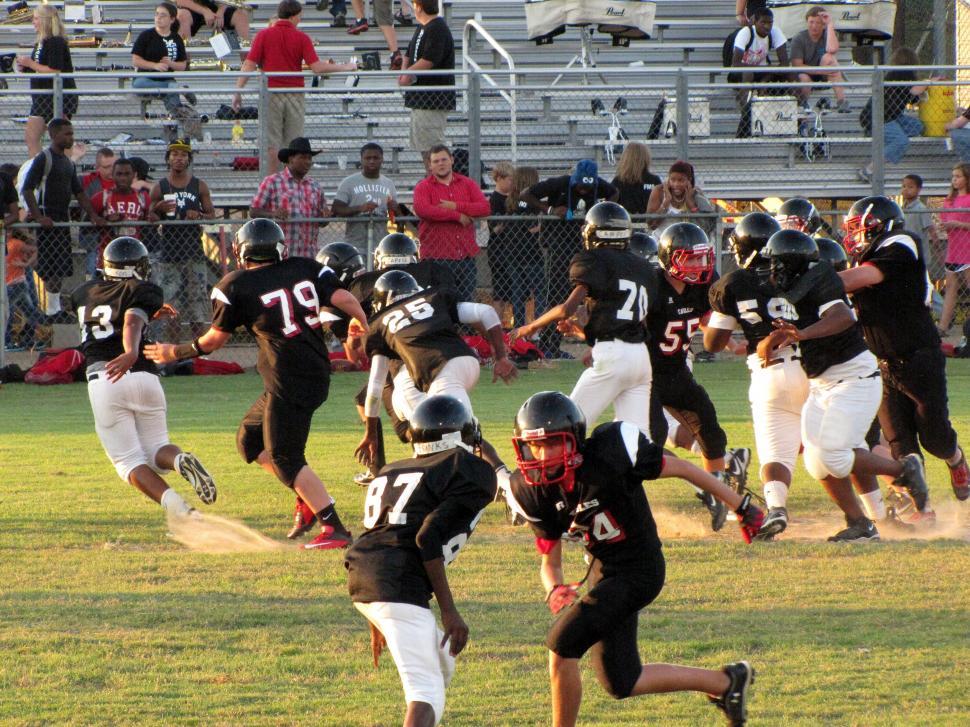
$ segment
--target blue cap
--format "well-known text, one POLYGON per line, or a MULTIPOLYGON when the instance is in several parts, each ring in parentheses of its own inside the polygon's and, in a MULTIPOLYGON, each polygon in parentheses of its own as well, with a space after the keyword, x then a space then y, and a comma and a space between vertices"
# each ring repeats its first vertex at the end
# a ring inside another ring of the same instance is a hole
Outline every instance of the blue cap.
POLYGON ((591 159, 583 159, 578 162, 570 178, 570 186, 581 185, 593 186, 597 184, 598 176, 598 168, 596 162, 591 159))

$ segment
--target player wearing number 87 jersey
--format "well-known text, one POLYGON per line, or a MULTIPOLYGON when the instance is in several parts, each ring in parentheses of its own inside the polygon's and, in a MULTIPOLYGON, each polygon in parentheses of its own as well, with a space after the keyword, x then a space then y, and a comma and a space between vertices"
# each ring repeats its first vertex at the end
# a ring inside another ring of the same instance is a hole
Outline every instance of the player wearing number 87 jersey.
POLYGON ((622 207, 612 202, 600 202, 587 212, 583 236, 585 250, 575 255, 570 263, 569 274, 573 289, 566 301, 552 308, 534 321, 511 332, 510 339, 529 337, 550 323, 559 322, 559 329, 583 336, 592 348, 592 366, 584 371, 570 395, 589 422, 595 422, 603 411, 613 403, 616 419, 633 422, 645 433, 649 433, 648 417, 651 387, 651 366, 645 343, 647 335, 643 322, 656 295, 657 275, 653 266, 627 249, 633 228, 629 215, 622 207), (579 330, 568 321, 585 302, 589 321, 579 330))
POLYGON ((469 632, 453 601, 445 571, 473 531, 487 504, 494 499, 497 478, 491 466, 471 453, 480 435, 470 411, 453 396, 437 395, 426 398, 414 411, 409 425, 415 457, 385 465, 370 484, 365 504, 364 525, 368 528, 347 552, 348 586, 354 605, 369 621, 375 667, 385 641, 399 671, 407 704, 405 724, 430 727, 441 721, 445 702, 445 691, 454 669, 454 657, 464 648, 469 632), (428 604, 433 593, 439 605, 444 631, 438 628, 428 604))
POLYGON ((305 449, 313 413, 328 397, 330 365, 319 316, 323 306, 334 306, 364 324, 365 317, 358 302, 340 283, 333 271, 308 258, 283 258, 283 231, 272 220, 256 219, 239 228, 233 246, 240 268, 224 277, 212 291, 213 319, 209 330, 190 344, 158 344, 145 348, 150 358, 161 363, 208 354, 224 345, 236 329, 243 326, 255 336, 259 350, 257 367, 266 388, 244 417, 237 434, 237 448, 247 463, 256 462, 299 495, 321 523, 321 535, 303 547, 321 549, 343 547, 350 543, 350 535, 340 522, 324 484, 306 462, 305 449))

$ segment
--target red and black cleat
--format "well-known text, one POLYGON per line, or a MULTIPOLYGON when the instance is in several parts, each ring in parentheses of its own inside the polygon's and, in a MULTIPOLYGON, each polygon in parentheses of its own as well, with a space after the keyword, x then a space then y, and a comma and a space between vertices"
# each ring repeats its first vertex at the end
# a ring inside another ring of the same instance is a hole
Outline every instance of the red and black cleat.
POLYGON ((305 549, 339 549, 348 547, 353 541, 351 533, 341 528, 336 528, 330 525, 323 525, 319 534, 311 541, 301 546, 305 549))
POLYGON ((970 471, 965 454, 961 451, 961 458, 957 465, 953 466, 948 465, 952 488, 955 496, 960 501, 966 501, 970 496, 970 471))
POLYGON ((295 539, 300 537, 309 531, 313 526, 315 522, 315 517, 313 512, 299 496, 297 496, 292 529, 287 534, 287 539, 295 539))

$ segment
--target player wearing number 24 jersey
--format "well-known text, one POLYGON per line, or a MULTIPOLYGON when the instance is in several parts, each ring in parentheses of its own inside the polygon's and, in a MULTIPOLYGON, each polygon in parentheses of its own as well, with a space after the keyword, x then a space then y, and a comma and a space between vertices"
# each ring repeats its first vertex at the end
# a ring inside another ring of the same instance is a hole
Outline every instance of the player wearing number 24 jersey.
POLYGON ((255 219, 240 228, 232 245, 241 269, 224 277, 213 290, 213 320, 209 331, 188 344, 159 344, 145 349, 150 358, 161 363, 211 353, 226 343, 235 329, 243 326, 255 335, 259 351, 257 366, 266 388, 244 417, 237 435, 237 446, 246 463, 256 462, 301 496, 321 523, 321 535, 303 547, 321 549, 347 546, 351 537, 340 522, 327 489, 306 462, 305 448, 314 411, 327 399, 330 367, 320 319, 321 307, 333 306, 356 318, 363 327, 365 317, 356 299, 342 287, 333 271, 308 258, 282 258, 285 249, 283 231, 271 220, 255 219))
POLYGON ((469 410, 456 398, 446 395, 429 396, 417 406, 410 420, 410 435, 415 457, 385 465, 370 484, 365 504, 364 524, 368 529, 347 552, 348 586, 355 607, 369 620, 375 667, 385 641, 399 671, 407 704, 406 725, 436 725, 441 720, 445 703, 445 690, 454 670, 455 658, 467 641, 468 629, 455 607, 445 570, 468 539, 496 490, 496 476, 491 466, 472 453, 481 435, 469 410), (433 594, 439 605, 444 631, 438 628, 428 603, 433 594))

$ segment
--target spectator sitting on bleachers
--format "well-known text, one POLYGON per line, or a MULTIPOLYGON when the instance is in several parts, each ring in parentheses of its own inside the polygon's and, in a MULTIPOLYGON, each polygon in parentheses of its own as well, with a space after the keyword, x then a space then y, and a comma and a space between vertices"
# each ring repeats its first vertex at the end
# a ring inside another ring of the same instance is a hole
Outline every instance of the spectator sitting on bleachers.
POLYGON ((393 181, 382 173, 383 149, 378 143, 370 142, 361 146, 360 155, 361 171, 345 178, 341 181, 335 194, 332 209, 333 215, 337 217, 362 217, 361 221, 350 221, 346 222, 345 240, 365 253, 368 249, 369 228, 374 227, 374 247, 384 235, 383 231, 389 207, 396 216, 404 214, 396 200, 397 192, 393 181))
POLYGON ((217 3, 213 0, 175 0, 178 9, 179 31, 180 36, 186 41, 195 36, 203 25, 212 29, 213 34, 229 29, 234 30, 241 40, 249 40, 249 15, 245 10, 217 3))
MULTIPOLYGON (((41 142, 46 126, 54 117, 53 79, 50 74, 61 73, 73 73, 71 54, 58 10, 54 5, 43 4, 34 9, 32 23, 37 33, 36 42, 30 55, 15 58, 19 72, 32 74, 30 82, 30 90, 43 91, 32 95, 32 102, 25 128, 25 141, 29 156, 33 157, 40 153, 42 147, 41 142)), ((75 114, 78 106, 78 95, 64 93, 62 117, 69 119, 75 114)), ((63 79, 63 89, 68 90, 77 89, 73 78, 63 79)))
MULTIPOLYGON (((132 64, 140 74, 154 71, 166 73, 166 76, 137 76, 132 83, 132 87, 140 89, 165 89, 178 85, 171 71, 186 71, 188 59, 182 38, 178 34, 177 7, 167 1, 156 5, 154 16, 154 27, 143 31, 137 38, 132 48, 132 64)), ((173 115, 183 106, 179 93, 163 93, 162 97, 166 110, 173 115)))
MULTIPOLYGON (((389 70, 400 70, 402 63, 402 56, 398 47, 397 39, 394 27, 394 19, 392 11, 393 0, 372 0, 372 11, 377 24, 385 38, 390 54, 389 70)), ((355 15, 355 20, 347 30, 348 34, 357 35, 368 30, 369 26, 364 7, 364 0, 351 0, 355 15)))
POLYGON ((277 220, 283 229, 287 243, 287 256, 314 258, 318 252, 319 222, 298 221, 331 216, 322 185, 309 176, 313 163, 313 157, 321 152, 312 150, 309 140, 301 136, 292 140, 287 147, 279 150, 278 159, 286 165, 282 171, 268 176, 262 181, 251 203, 249 214, 251 218, 263 217, 277 220))
MULTIPOLYGON (((906 85, 884 85, 884 148, 886 161, 897 165, 902 159, 909 145, 909 137, 921 135, 924 128, 922 121, 918 117, 905 113, 908 106, 918 105, 921 96, 928 87, 925 83, 910 86, 906 85)), ((900 47, 893 51, 889 62, 889 66, 913 66, 919 63, 918 57, 912 49, 905 47, 900 47)), ((886 73, 885 82, 917 81, 915 70, 893 70, 886 73)), ((872 135, 872 99, 870 99, 860 114, 860 123, 867 135, 872 135)), ((871 179, 873 164, 870 162, 856 172, 860 180, 868 183, 871 179)))
POLYGON ((37 248, 25 231, 16 231, 9 234, 6 243, 6 266, 5 277, 8 311, 4 336, 4 349, 8 352, 34 348, 36 328, 43 320, 43 315, 39 309, 28 276, 32 276, 31 266, 36 262, 37 248), (23 319, 19 343, 14 341, 12 333, 14 319, 19 314, 23 319))
MULTIPOLYGON (((113 183, 112 187, 91 195, 92 208, 108 222, 133 221, 158 221, 159 217, 150 211, 149 193, 143 190, 137 190, 132 187, 135 177, 135 170, 131 160, 122 158, 114 161, 112 173, 113 183)), ((102 255, 109 242, 117 237, 126 236, 142 240, 146 226, 118 226, 110 225, 101 229, 100 245, 97 250, 98 268, 102 267, 102 255)))
MULTIPOLYGON (((838 66, 839 41, 836 34, 835 25, 829 13, 822 6, 813 6, 806 14, 807 29, 799 32, 793 38, 791 44, 791 62, 793 67, 804 66, 838 66)), ((797 78, 799 82, 827 82, 833 85, 833 90, 837 105, 836 110, 841 113, 848 113, 852 110, 845 96, 845 88, 839 84, 846 82, 840 71, 809 73, 798 73, 797 78)), ((808 86, 797 89, 803 108, 807 110, 809 98, 813 89, 808 86)))
POLYGON ((646 212, 651 191, 657 185, 662 184, 662 179, 649 170, 651 159, 650 151, 646 145, 638 142, 631 142, 626 145, 617 164, 616 173, 611 183, 619 192, 618 203, 632 215, 641 215, 646 212))
POLYGON ((967 124, 970 123, 970 108, 965 108, 956 118, 946 123, 946 128, 949 132, 954 148, 962 162, 970 162, 970 128, 966 128, 967 124))
MULTIPOLYGON (((769 57, 771 50, 775 50, 779 66, 789 66, 789 59, 786 44, 787 40, 781 30, 773 26, 773 12, 765 7, 754 11, 752 24, 742 28, 735 34, 732 61, 732 67, 737 68, 751 69, 770 65, 769 57)), ((728 83, 743 83, 782 82, 789 80, 787 75, 746 70, 728 74, 728 83)), ((739 104, 743 104, 748 89, 737 89, 739 104)), ((766 93, 763 89, 757 93, 766 93)))
POLYGON ((698 216, 698 213, 713 213, 714 205, 696 185, 696 179, 693 166, 686 161, 678 160, 671 165, 666 181, 652 189, 647 210, 648 214, 664 216, 651 219, 649 223, 658 239, 665 228, 672 224, 680 222, 691 222, 700 227, 711 236, 716 226, 716 219, 711 216, 698 216))
MULTIPOLYGON (((249 73, 259 69, 265 72, 293 72, 295 76, 273 76, 268 79, 268 88, 273 89, 303 88, 305 84, 302 72, 304 62, 316 74, 356 70, 356 63, 339 64, 320 60, 308 35, 298 30, 303 8, 299 0, 281 0, 277 9, 277 20, 256 34, 240 71, 249 73)), ((271 93, 266 118, 260 120, 267 132, 268 169, 272 174, 278 170, 278 152, 286 140, 302 137, 304 132, 305 108, 303 93, 271 93)), ((238 92, 233 97, 232 106, 237 112, 242 105, 242 94, 238 92)), ((248 78, 242 75, 235 84, 240 91, 246 86, 248 78)))

